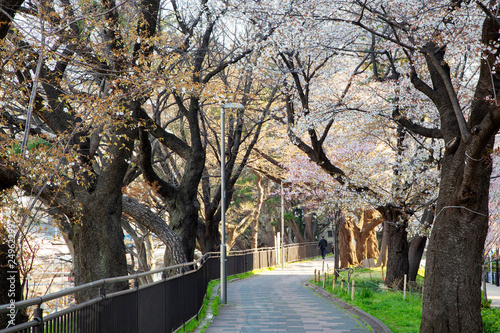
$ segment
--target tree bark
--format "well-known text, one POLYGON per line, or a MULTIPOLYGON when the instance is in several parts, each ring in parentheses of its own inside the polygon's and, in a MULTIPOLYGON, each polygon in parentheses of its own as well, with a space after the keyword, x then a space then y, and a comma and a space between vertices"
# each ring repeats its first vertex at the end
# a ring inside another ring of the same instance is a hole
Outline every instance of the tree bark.
POLYGON ((384 223, 383 225, 382 238, 379 252, 379 256, 376 265, 378 267, 385 267, 387 264, 387 253, 388 233, 387 223, 383 222, 384 223))
POLYGON ((291 220, 288 220, 284 222, 290 227, 291 231, 291 233, 294 237, 297 243, 305 243, 305 241, 300 232, 300 230, 298 226, 295 221, 291 220))
POLYGON ((378 258, 378 242, 376 238, 376 234, 375 229, 383 220, 381 216, 377 211, 372 209, 363 212, 360 219, 359 224, 354 226, 354 233, 356 245, 356 254, 358 262, 368 258, 378 258))
POLYGON ((424 251, 427 240, 426 236, 416 235, 410 240, 409 251, 409 264, 408 277, 408 281, 416 281, 416 280, 420 266, 420 262, 424 251))
POLYGON ((378 259, 380 254, 379 250, 377 237, 375 229, 372 229, 369 234, 367 238, 367 253, 366 258, 369 258, 378 259))
POLYGON ((340 231, 343 226, 345 222, 345 218, 341 215, 341 211, 338 208, 335 210, 333 215, 334 221, 333 231, 334 235, 334 276, 336 280, 339 275, 340 263, 340 248, 339 239, 340 231))
POLYGON ((443 165, 442 177, 437 207, 437 213, 431 234, 427 251, 426 274, 424 285, 423 308, 421 327, 421 332, 482 332, 482 320, 480 311, 481 303, 481 272, 483 249, 488 227, 488 196, 491 167, 490 163, 476 162, 477 171, 473 180, 469 183, 474 194, 465 198, 461 189, 464 176, 465 144, 454 154, 446 156, 443 165))
MULTIPOLYGON (((121 225, 121 200, 95 194, 90 196, 85 200, 79 200, 81 207, 81 215, 79 221, 73 223, 73 241, 74 247, 73 270, 75 276, 75 284, 80 285, 105 278, 128 275, 125 254, 124 237, 121 225)), ((98 296, 94 290, 79 292, 76 297, 79 303, 98 296)), ((127 281, 106 286, 106 292, 109 293, 129 288, 127 281)))
MULTIPOLYGON (((409 250, 409 266, 408 281, 416 281, 416 279, 420 265, 421 258, 422 258, 425 247, 427 241, 427 237, 417 234, 412 239, 410 243, 409 250)), ((431 226, 434 216, 433 211, 427 208, 422 216, 420 223, 423 227, 425 231, 431 226)))
POLYGON ((384 212, 383 213, 386 222, 385 226, 387 229, 387 248, 388 252, 387 265, 387 272, 385 280, 385 283, 388 287, 396 289, 403 289, 404 275, 408 275, 409 265, 408 257, 409 249, 407 234, 407 222, 399 210, 389 206, 378 209, 384 212))
POLYGON ((304 214, 305 229, 304 232, 304 238, 309 242, 315 241, 313 231, 313 218, 312 213, 308 213, 304 214))
POLYGON ((351 265, 355 266, 359 264, 357 260, 356 256, 353 233, 354 226, 354 222, 348 218, 344 218, 345 222, 340 230, 339 242, 340 262, 340 268, 346 268, 351 265))
POLYGON ((141 204, 135 199, 127 196, 123 196, 123 209, 124 213, 132 217, 135 221, 137 223, 156 235, 165 244, 166 248, 164 260, 164 267, 168 266, 175 265, 187 262, 187 259, 184 252, 180 238, 167 224, 163 219, 141 204))

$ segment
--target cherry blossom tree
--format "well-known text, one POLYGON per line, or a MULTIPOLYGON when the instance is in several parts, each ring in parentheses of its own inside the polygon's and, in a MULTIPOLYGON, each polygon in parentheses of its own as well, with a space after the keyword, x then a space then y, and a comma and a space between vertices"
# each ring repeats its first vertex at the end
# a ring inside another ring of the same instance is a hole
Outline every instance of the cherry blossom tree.
MULTIPOLYGON (((345 20, 330 19, 326 12, 337 14, 345 12, 345 3, 340 2, 333 5, 325 2, 294 3, 294 10, 289 19, 277 28, 279 32, 271 38, 274 44, 268 50, 276 55, 271 57, 276 65, 268 70, 281 82, 285 113, 276 117, 287 126, 289 140, 344 188, 357 194, 350 207, 368 205, 380 211, 387 222, 385 227, 389 229, 389 264, 386 282, 391 285, 402 285, 403 276, 409 272, 407 226, 412 214, 432 201, 437 177, 436 164, 440 157, 440 142, 409 133, 399 124, 391 122, 402 108, 399 87, 392 82, 399 77, 397 53, 376 50, 380 37, 351 25, 345 25, 345 20)), ((415 107, 409 104, 407 110, 416 111, 415 107)))
MULTIPOLYGON (((403 76, 397 81, 403 93, 418 91, 423 94, 434 104, 433 117, 428 117, 428 113, 406 114, 398 115, 398 121, 412 131, 429 137, 442 138, 445 148, 441 163, 440 188, 436 206, 436 212, 428 247, 421 327, 421 332, 482 332, 480 309, 480 287, 482 258, 488 226, 488 195, 492 167, 491 156, 495 136, 500 126, 500 112, 497 101, 497 82, 496 67, 498 63, 499 24, 497 14, 497 2, 412 2, 390 2, 386 3, 353 1, 353 6, 344 18, 330 17, 336 21, 341 20, 363 28, 384 40, 388 48, 401 50, 406 61, 399 66, 398 71, 403 76)), ((406 98, 401 95, 399 101, 406 98)))

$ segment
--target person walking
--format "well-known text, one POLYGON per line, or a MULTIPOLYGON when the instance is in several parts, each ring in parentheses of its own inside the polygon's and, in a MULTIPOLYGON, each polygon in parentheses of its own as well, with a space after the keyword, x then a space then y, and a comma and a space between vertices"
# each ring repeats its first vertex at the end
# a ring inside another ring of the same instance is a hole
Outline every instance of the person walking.
POLYGON ((322 258, 325 259, 326 253, 326 251, 328 244, 323 235, 322 238, 319 242, 318 245, 318 249, 322 250, 321 251, 322 258))

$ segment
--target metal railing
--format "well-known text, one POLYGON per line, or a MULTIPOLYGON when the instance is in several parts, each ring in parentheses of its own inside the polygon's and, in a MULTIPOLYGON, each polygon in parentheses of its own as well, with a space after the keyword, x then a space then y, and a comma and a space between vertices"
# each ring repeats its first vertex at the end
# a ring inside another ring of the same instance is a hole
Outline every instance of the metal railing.
MULTIPOLYGON (((197 316, 201 308, 208 284, 211 280, 220 278, 220 259, 218 253, 209 253, 194 262, 177 265, 137 274, 100 280, 46 295, 14 303, 14 310, 35 306, 31 321, 1 330, 0 333, 105 333, 137 333, 172 332, 191 319, 197 316), (42 305, 46 302, 93 289, 96 290, 96 297, 90 300, 44 316, 42 305), (105 288, 111 284, 129 280, 130 289, 107 294, 105 288), (146 276, 156 276, 153 283, 140 285, 139 279, 146 276), (180 272, 173 276, 168 276, 169 271, 180 272)), ((264 268, 275 266, 277 261, 275 248, 263 248, 258 250, 236 251, 228 253, 226 260, 227 275, 233 275, 264 268)), ((317 255, 316 243, 289 245, 285 247, 285 261, 289 262, 312 257, 317 255)), ((0 314, 5 315, 13 309, 11 304, 0 305, 0 314)))

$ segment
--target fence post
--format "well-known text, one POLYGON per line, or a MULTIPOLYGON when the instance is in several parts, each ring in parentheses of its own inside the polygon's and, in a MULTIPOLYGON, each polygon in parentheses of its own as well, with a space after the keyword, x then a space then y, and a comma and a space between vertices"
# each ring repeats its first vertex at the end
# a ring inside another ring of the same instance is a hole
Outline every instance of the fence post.
POLYGON ((43 309, 40 308, 40 304, 41 305, 40 303, 37 308, 34 311, 34 320, 38 321, 39 322, 38 325, 34 327, 34 333, 42 333, 44 332, 43 321, 43 309))
POLYGON ((405 273, 404 277, 403 292, 403 300, 405 300, 406 296, 406 288, 407 280, 407 276, 405 273))
POLYGON ((351 294, 351 298, 352 302, 354 300, 355 290, 355 282, 356 281, 352 280, 352 287, 351 294))
POLYGON ((106 298, 106 289, 104 283, 103 285, 100 289, 99 292, 100 290, 100 295, 102 298, 106 298))

